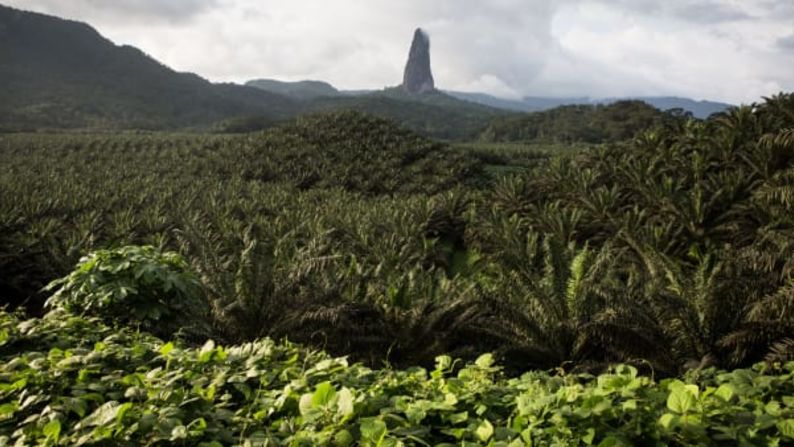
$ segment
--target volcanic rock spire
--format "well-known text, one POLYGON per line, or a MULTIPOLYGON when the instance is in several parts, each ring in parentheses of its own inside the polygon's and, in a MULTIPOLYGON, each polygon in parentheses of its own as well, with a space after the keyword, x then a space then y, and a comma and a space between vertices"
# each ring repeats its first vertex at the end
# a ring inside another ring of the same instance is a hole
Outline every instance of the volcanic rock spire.
POLYGON ((405 68, 402 87, 409 93, 414 94, 419 94, 434 91, 434 82, 430 65, 430 44, 428 35, 421 29, 417 28, 414 34, 413 41, 410 50, 408 61, 405 68))

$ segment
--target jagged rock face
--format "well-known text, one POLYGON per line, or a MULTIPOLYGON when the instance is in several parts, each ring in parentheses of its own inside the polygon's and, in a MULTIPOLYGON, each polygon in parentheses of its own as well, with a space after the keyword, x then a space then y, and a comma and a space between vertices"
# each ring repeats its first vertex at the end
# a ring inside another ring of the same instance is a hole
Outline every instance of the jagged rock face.
POLYGON ((415 94, 419 94, 434 91, 434 82, 430 66, 430 44, 428 35, 422 29, 417 29, 414 34, 413 42, 410 49, 409 58, 405 68, 404 77, 402 86, 408 93, 415 94))

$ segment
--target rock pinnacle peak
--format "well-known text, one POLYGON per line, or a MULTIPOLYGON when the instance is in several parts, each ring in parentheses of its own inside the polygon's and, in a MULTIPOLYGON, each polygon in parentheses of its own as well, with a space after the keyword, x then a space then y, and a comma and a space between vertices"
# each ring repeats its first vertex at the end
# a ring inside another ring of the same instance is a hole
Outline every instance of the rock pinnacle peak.
POLYGON ((430 65, 430 45, 429 36, 421 28, 417 28, 414 35, 405 69, 402 87, 409 93, 414 94, 420 94, 434 91, 435 87, 430 65))

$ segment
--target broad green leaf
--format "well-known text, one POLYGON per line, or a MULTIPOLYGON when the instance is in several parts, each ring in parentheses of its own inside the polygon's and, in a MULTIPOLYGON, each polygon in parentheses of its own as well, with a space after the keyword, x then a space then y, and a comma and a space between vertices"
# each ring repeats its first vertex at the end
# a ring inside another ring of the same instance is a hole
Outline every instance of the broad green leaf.
POLYGON ((312 396, 312 405, 315 407, 325 406, 329 405, 336 395, 336 391, 333 386, 330 382, 322 382, 316 386, 315 391, 312 396))
POLYGON ((776 423, 776 426, 782 435, 790 439, 794 439, 794 418, 790 418, 788 419, 782 420, 776 423))
POLYGON ((677 416, 676 416, 671 413, 665 413, 660 417, 658 423, 663 427, 667 429, 669 429, 673 423, 674 423, 677 416))
POLYGON ((127 412, 128 412, 132 409, 133 405, 131 402, 127 402, 121 405, 120 405, 116 411, 116 423, 119 424, 123 421, 123 419, 127 412))
POLYGON ((442 355, 435 358, 436 370, 439 371, 445 371, 449 369, 452 363, 452 358, 446 355, 442 355))
POLYGON ((452 424, 459 424, 464 422, 468 420, 468 412, 464 411, 465 412, 456 413, 449 416, 448 419, 452 424))
POLYGON ((109 401, 98 408, 91 414, 82 420, 80 424, 84 426, 103 426, 115 421, 119 411, 122 407, 117 401, 109 401))
POLYGON ((457 404, 458 403, 458 399, 456 395, 451 393, 446 393, 444 397, 444 399, 443 403, 449 406, 453 406, 457 404))
POLYGON ((596 433, 595 429, 591 427, 586 430, 586 434, 585 435, 581 437, 582 443, 583 442, 587 445, 592 445, 596 433))
POLYGON ((382 420, 375 418, 369 418, 361 421, 359 428, 362 438, 362 439, 377 443, 381 442, 387 433, 387 426, 382 420))
POLYGON ((314 408, 313 401, 313 395, 309 393, 302 395, 299 401, 299 410, 301 415, 305 416, 311 412, 314 408))
POLYGON ((411 423, 419 425, 423 419, 428 415, 426 409, 418 405, 413 405, 405 410, 405 414, 407 418, 411 423))
POLYGON ((187 439, 188 435, 187 428, 183 425, 178 425, 173 428, 171 432, 170 441, 182 440, 187 439))
POLYGON ((344 387, 339 391, 337 401, 338 413, 343 416, 347 416, 353 414, 354 408, 353 396, 351 392, 348 388, 344 387))
POLYGON ((696 397, 693 394, 691 389, 685 386, 670 386, 670 393, 667 400, 667 408, 674 412, 682 414, 687 412, 694 408, 697 403, 696 397))
POLYGON ((632 445, 617 437, 613 436, 609 436, 603 440, 598 444, 598 447, 629 447, 632 445))
POLYGON ((475 362, 476 365, 482 368, 490 368, 494 363, 494 359, 492 354, 491 353, 487 353, 478 357, 476 361, 475 362))
POLYGON ((168 342, 161 347, 159 351, 162 356, 166 357, 172 352, 174 348, 174 344, 172 342, 168 342))
POLYGON ((637 401, 636 399, 629 399, 621 404, 621 406, 622 410, 627 411, 633 411, 637 409, 638 408, 637 401))
POLYGON ((199 362, 204 363, 209 362, 212 358, 215 351, 215 343, 212 339, 205 341, 205 343, 199 351, 199 355, 198 360, 199 362))
POLYGON ((781 411, 781 407, 780 402, 776 401, 772 401, 768 402, 764 407, 765 412, 771 415, 776 417, 780 416, 781 411))
POLYGON ((481 441, 485 442, 489 440, 493 434, 494 429, 491 423, 487 419, 480 422, 480 423, 475 431, 477 438, 481 441))
POLYGON ((13 402, 9 402, 11 403, 0 404, 0 420, 11 418, 19 406, 13 402))
POLYGON ((728 402, 732 399, 735 393, 732 385, 726 383, 721 385, 720 385, 714 393, 714 395, 720 397, 723 401, 728 402))
POLYGON ((355 440, 351 433, 347 430, 338 431, 334 437, 334 445, 337 447, 345 447, 349 446, 353 444, 355 440))
POLYGON ((59 420, 53 419, 45 425, 42 431, 45 436, 50 439, 58 440, 61 430, 61 424, 59 420))

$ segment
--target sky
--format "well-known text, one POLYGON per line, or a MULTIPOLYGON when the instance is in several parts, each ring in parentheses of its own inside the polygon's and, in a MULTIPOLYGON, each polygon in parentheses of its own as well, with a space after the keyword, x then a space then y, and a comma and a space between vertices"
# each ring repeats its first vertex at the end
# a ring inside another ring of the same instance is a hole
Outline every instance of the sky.
POLYGON ((133 45, 178 71, 194 72, 215 82, 244 82, 251 79, 268 78, 292 81, 307 79, 325 80, 342 89, 376 89, 399 84, 415 27, 422 27, 431 38, 431 62, 437 88, 487 93, 506 98, 529 96, 603 97, 671 95, 746 104, 781 91, 794 91, 794 0, 0 0, 2 4, 87 22, 115 43, 133 45))

